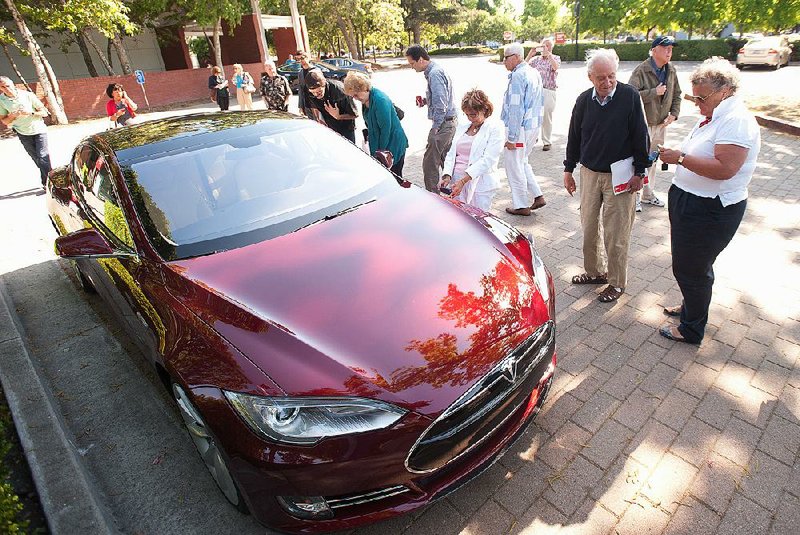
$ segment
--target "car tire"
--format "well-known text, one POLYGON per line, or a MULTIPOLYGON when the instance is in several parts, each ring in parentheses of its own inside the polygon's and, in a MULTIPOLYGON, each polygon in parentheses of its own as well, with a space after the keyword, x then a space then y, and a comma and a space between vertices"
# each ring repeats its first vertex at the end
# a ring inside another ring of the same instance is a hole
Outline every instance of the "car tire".
POLYGON ((189 397, 181 386, 173 382, 171 390, 186 428, 203 462, 225 498, 239 511, 243 513, 248 513, 248 509, 235 481, 232 476, 226 462, 221 449, 202 418, 199 412, 190 401, 189 397))
POLYGON ((73 261, 72 264, 80 287, 82 291, 88 294, 96 294, 97 290, 91 280, 82 272, 77 263, 73 261))
POLYGON ((742 64, 736 64, 736 68, 741 71, 745 70, 744 69, 744 65, 742 64))

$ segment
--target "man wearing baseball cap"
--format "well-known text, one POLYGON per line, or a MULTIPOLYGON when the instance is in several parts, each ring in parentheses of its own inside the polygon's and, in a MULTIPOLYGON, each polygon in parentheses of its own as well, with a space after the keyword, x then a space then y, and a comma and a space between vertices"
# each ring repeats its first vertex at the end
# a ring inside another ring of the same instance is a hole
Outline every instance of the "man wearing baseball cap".
MULTIPOLYGON (((670 62, 675 41, 672 36, 659 36, 653 40, 650 50, 650 57, 637 66, 631 75, 629 84, 638 90, 644 106, 651 144, 650 151, 656 150, 658 145, 663 145, 665 140, 666 127, 677 119, 680 111, 681 93, 676 70, 670 62)), ((665 206, 664 202, 655 195, 654 188, 657 165, 651 165, 648 174, 648 183, 643 187, 641 201, 637 193, 636 211, 641 213, 641 202, 659 207, 665 206)))

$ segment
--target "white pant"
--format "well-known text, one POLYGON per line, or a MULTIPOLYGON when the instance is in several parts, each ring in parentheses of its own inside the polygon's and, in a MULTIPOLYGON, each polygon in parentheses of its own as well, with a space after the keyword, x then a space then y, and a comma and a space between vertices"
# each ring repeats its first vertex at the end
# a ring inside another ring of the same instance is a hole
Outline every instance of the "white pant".
POLYGON ((531 130, 522 130, 523 147, 519 147, 514 150, 504 149, 504 164, 512 196, 513 209, 517 209, 530 207, 532 203, 529 194, 534 198, 543 195, 528 159, 533 147, 538 137, 538 129, 531 130))
POLYGON ((481 192, 475 192, 472 196, 468 203, 467 196, 467 188, 465 187, 457 198, 460 201, 480 209, 486 212, 490 212, 493 199, 497 193, 497 189, 481 192))
POLYGON ((556 90, 543 89, 544 101, 544 108, 543 121, 541 135, 543 145, 551 145, 552 121, 553 113, 556 103, 556 90))

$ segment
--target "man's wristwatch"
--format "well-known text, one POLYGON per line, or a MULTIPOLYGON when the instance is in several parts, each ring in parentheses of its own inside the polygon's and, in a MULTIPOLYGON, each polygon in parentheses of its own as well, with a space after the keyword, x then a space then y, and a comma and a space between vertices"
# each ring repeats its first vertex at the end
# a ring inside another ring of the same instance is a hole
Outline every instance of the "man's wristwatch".
POLYGON ((678 158, 676 163, 678 164, 676 165, 683 165, 683 162, 686 156, 686 153, 682 152, 680 156, 678 158))

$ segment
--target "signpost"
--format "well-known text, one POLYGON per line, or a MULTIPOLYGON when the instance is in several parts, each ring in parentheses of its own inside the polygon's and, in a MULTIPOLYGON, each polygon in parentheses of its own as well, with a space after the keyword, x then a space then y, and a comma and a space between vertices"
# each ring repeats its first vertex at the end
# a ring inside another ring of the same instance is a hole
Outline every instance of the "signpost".
POLYGON ((514 33, 515 32, 509 31, 504 31, 503 33, 503 37, 504 41, 511 41, 515 38, 514 33))
POLYGON ((566 42, 566 37, 564 32, 555 32, 555 44, 565 44, 566 42))
POLYGON ((146 94, 145 85, 144 87, 145 81, 145 73, 141 70, 135 70, 134 73, 137 83, 140 85, 143 92, 144 98, 149 110, 149 102, 146 94))

